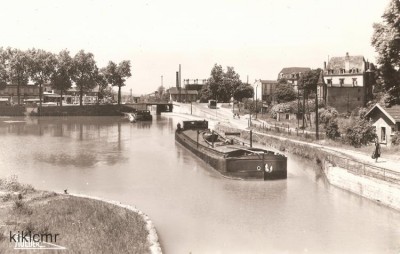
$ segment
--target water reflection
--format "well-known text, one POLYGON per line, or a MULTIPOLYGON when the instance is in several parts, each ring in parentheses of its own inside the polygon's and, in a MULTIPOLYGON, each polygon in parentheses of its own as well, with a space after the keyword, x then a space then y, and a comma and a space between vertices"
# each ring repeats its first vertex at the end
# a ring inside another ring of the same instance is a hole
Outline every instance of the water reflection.
POLYGON ((400 214, 362 198, 329 185, 318 167, 300 158, 288 157, 288 179, 276 181, 234 181, 223 178, 209 166, 174 140, 174 130, 179 118, 162 116, 154 118, 152 122, 140 122, 132 124, 125 119, 109 117, 99 118, 54 118, 26 119, 25 123, 5 123, 0 120, 0 136, 4 149, 0 149, 0 177, 16 173, 23 182, 33 184, 36 188, 61 191, 66 188, 72 192, 98 196, 137 206, 151 217, 157 227, 165 253, 348 253, 381 253, 383 249, 395 254, 400 249, 399 240, 400 214))
POLYGON ((122 124, 129 124, 119 117, 102 118, 98 117, 91 118, 81 117, 58 118, 56 117, 44 117, 42 118, 18 118, 11 120, 0 120, 0 135, 7 137, 11 135, 22 136, 30 136, 39 137, 35 141, 39 146, 27 142, 25 145, 31 148, 31 152, 25 155, 34 161, 64 167, 72 166, 81 168, 92 167, 99 163, 104 163, 108 165, 114 165, 120 163, 126 163, 129 157, 124 154, 124 141, 122 137, 122 124), (56 147, 53 142, 49 142, 42 140, 41 136, 59 138, 59 143, 56 147))
MULTIPOLYGON (((84 167, 82 168, 90 167, 94 166, 98 161, 98 160, 95 154, 91 153, 83 152, 85 153, 80 153, 76 155, 72 156, 66 153, 56 154, 34 153, 33 157, 34 157, 36 161, 43 162, 56 165, 57 166, 67 166, 84 167)), ((115 162, 114 158, 111 161, 115 162)))

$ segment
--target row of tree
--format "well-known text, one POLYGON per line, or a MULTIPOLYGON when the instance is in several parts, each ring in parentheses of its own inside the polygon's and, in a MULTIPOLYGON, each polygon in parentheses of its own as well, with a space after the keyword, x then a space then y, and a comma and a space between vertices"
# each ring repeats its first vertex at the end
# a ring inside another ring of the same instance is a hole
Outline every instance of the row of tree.
POLYGON ((42 102, 42 87, 46 84, 50 84, 52 88, 60 91, 61 99, 63 94, 75 84, 80 94, 80 105, 82 105, 82 98, 84 93, 94 88, 98 85, 100 95, 110 90, 109 85, 118 87, 118 105, 121 101, 121 87, 125 85, 125 80, 131 76, 131 65, 129 60, 121 61, 118 65, 110 60, 106 67, 99 69, 92 53, 81 50, 72 57, 67 49, 56 54, 40 49, 29 49, 25 51, 19 49, 9 48, 4 49, 0 47, 0 89, 4 89, 7 84, 13 84, 17 86, 17 90, 18 104, 20 104, 20 86, 27 85, 30 80, 39 86, 39 91, 40 107, 42 102))
POLYGON ((230 102, 231 98, 233 98, 238 101, 242 101, 243 98, 253 98, 254 92, 252 86, 248 84, 241 81, 239 74, 235 72, 234 68, 228 66, 226 72, 221 65, 215 64, 211 71, 210 77, 205 85, 200 92, 200 102, 206 102, 211 99, 217 100, 221 102, 230 102))

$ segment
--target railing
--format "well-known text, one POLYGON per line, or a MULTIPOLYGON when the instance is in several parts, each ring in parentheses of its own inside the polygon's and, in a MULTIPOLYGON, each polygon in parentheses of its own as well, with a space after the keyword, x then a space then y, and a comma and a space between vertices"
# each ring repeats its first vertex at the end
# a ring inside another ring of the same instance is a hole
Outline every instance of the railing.
MULTIPOLYGON (((261 132, 265 133, 269 132, 282 133, 289 135, 289 136, 294 135, 308 139, 315 140, 315 132, 306 131, 303 129, 297 129, 290 128, 289 124, 278 123, 270 124, 260 123, 262 124, 256 124, 252 123, 251 126, 252 127, 258 131, 261 132)), ((324 132, 319 132, 319 139, 325 139, 326 135, 324 132)))
MULTIPOLYGON (((353 159, 341 156, 331 154, 328 152, 324 152, 325 155, 323 163, 329 163, 347 170, 347 171, 356 175, 361 175, 370 177, 382 180, 396 184, 400 184, 400 172, 395 171, 385 168, 357 161, 353 159)), ((222 131, 239 132, 241 138, 246 139, 250 139, 250 130, 244 130, 218 125, 218 131, 222 131)), ((253 131, 252 138, 253 136, 253 141, 262 144, 268 144, 267 136, 262 133, 254 133, 253 131)), ((307 146, 313 149, 319 149, 305 144, 300 144, 303 146, 307 146)))
POLYGON ((388 169, 364 163, 348 158, 335 155, 327 155, 326 161, 334 166, 338 166, 347 170, 347 171, 357 175, 363 175, 379 179, 397 184, 400 184, 400 172, 395 171, 388 169))

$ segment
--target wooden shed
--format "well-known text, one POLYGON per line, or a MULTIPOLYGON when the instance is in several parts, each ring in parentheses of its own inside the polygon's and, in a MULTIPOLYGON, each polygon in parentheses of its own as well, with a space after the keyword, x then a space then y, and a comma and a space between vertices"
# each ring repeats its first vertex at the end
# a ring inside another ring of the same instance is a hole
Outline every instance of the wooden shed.
POLYGON ((400 105, 396 105, 389 108, 383 107, 378 104, 376 104, 367 112, 365 117, 371 121, 373 126, 375 126, 379 141, 381 144, 385 144, 389 146, 391 145, 392 137, 396 131, 400 131, 400 105))

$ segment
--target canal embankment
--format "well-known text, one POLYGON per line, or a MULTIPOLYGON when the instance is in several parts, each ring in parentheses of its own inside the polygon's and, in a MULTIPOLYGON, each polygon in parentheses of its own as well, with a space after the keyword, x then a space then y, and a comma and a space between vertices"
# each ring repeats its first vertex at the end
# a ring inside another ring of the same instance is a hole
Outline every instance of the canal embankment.
POLYGON ((75 105, 53 106, 44 106, 40 108, 36 106, 14 105, 2 105, 0 108, 0 116, 14 117, 23 116, 119 116, 123 115, 123 112, 135 112, 136 110, 132 107, 125 105, 81 105, 83 106, 75 105))
MULTIPOLYGON (((400 168, 396 167, 397 163, 389 160, 386 163, 387 167, 381 166, 383 164, 371 164, 365 162, 365 156, 356 153, 348 154, 348 151, 310 142, 292 139, 288 136, 280 136, 269 133, 265 133, 254 128, 252 132, 253 141, 263 145, 271 147, 285 153, 294 154, 312 161, 320 165, 329 183, 334 186, 340 188, 396 210, 400 211, 400 168)), ((248 119, 230 119, 231 111, 222 109, 212 111, 199 104, 192 105, 180 104, 179 113, 190 116, 194 115, 206 118, 218 122, 214 128, 218 132, 240 132, 242 140, 250 140, 250 132, 248 128, 248 119)))
POLYGON ((162 253, 155 228, 148 216, 134 207, 116 202, 88 196, 66 194, 36 190, 30 185, 20 184, 14 176, 6 179, 0 179, 0 253, 14 253, 16 244, 14 234, 23 231, 30 234, 58 236, 58 239, 52 239, 52 242, 41 242, 41 247, 50 244, 55 244, 58 248, 65 249, 70 253, 151 253, 157 254, 162 253))
POLYGON ((364 163, 345 156, 341 153, 333 150, 327 149, 321 146, 310 143, 294 140, 284 137, 253 131, 240 129, 228 126, 225 124, 220 124, 216 126, 216 130, 220 132, 241 132, 240 137, 246 140, 250 140, 250 135, 252 136, 253 142, 272 147, 279 150, 306 158, 320 165, 329 183, 334 186, 348 191, 394 209, 400 211, 400 173, 393 170, 364 163))

